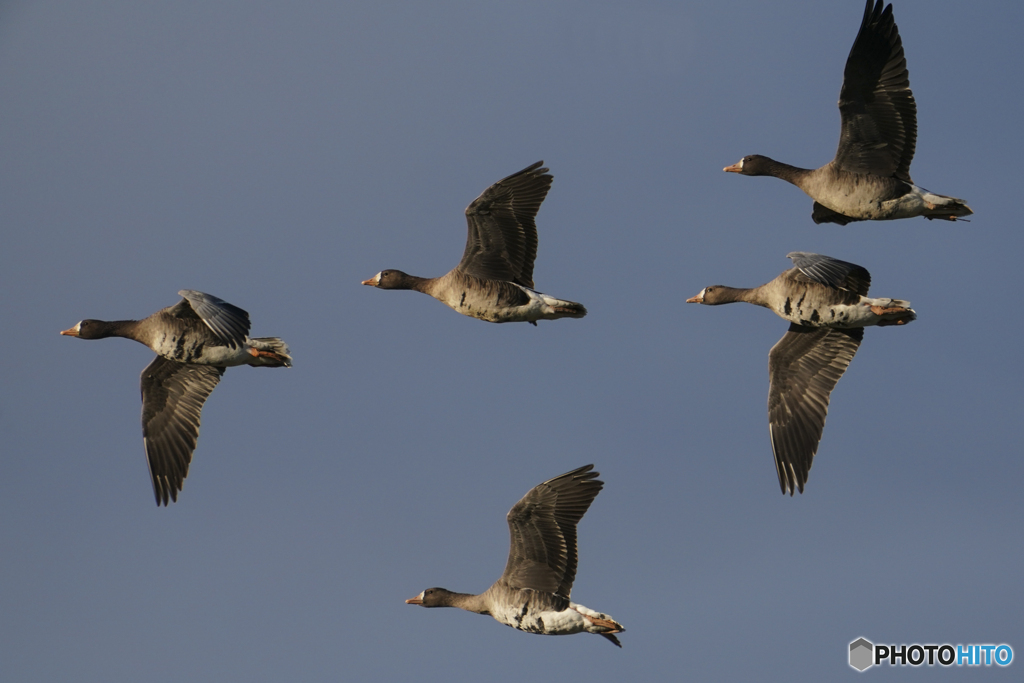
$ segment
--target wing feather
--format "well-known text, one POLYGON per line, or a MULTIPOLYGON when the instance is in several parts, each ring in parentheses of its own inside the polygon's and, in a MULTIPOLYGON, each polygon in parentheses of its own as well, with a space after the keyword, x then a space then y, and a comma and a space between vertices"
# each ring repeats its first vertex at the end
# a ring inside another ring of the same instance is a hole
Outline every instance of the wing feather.
POLYGON ((468 232, 466 248, 457 269, 479 278, 510 281, 533 289, 533 269, 538 243, 535 217, 550 188, 553 178, 540 161, 495 183, 481 194, 466 210, 468 232))
POLYGON ((792 495, 798 488, 802 493, 823 431, 831 392, 848 367, 863 338, 864 329, 813 328, 791 324, 789 330, 771 350, 769 358, 770 389, 768 403, 770 434, 781 490, 792 495))
POLYGON ((841 117, 841 134, 835 162, 841 169, 852 172, 891 176, 911 184, 909 169, 915 152, 917 129, 916 103, 909 85, 909 75, 901 39, 893 17, 891 4, 883 8, 883 0, 868 0, 862 23, 847 60, 839 102, 841 117))
POLYGON ((576 572, 578 559, 576 526, 603 487, 603 483, 595 478, 600 474, 593 471, 593 465, 587 465, 540 484, 529 491, 509 512, 507 518, 510 531, 510 554, 502 577, 512 588, 527 589, 556 594, 569 599, 576 572))
POLYGON ((157 504, 167 505, 169 499, 176 501, 177 492, 181 490, 197 443, 202 408, 209 395, 219 382, 226 368, 222 367, 175 362, 158 355, 144 370, 141 377, 143 435, 148 464, 157 504))
POLYGON ((231 348, 239 348, 244 344, 250 329, 249 314, 244 310, 214 296, 193 290, 182 290, 177 293, 185 300, 169 310, 171 314, 181 318, 198 317, 219 338, 231 348), (189 315, 190 308, 194 315, 189 315))
POLYGON ((834 288, 847 290, 866 297, 870 286, 871 278, 869 272, 861 266, 830 257, 808 252, 792 252, 786 255, 805 277, 808 281, 834 288))

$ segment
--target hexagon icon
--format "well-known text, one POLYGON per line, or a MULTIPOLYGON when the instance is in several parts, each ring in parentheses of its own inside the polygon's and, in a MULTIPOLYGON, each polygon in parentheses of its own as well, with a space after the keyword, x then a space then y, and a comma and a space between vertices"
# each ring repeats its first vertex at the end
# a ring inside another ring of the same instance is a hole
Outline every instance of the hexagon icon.
POLYGON ((869 641, 863 638, 859 638, 849 644, 849 665, 861 672, 873 665, 873 644, 869 641))

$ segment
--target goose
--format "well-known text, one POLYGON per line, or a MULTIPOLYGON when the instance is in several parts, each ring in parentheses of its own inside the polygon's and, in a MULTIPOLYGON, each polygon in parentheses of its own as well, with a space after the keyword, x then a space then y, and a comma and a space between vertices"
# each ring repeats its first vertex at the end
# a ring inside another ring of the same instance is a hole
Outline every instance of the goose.
POLYGON ((258 367, 291 367, 292 361, 287 345, 279 337, 249 338, 249 314, 244 310, 211 295, 192 290, 180 290, 182 300, 141 320, 108 321, 85 319, 59 334, 83 339, 126 338, 140 342, 158 354, 141 374, 142 424, 145 450, 157 505, 167 506, 169 500, 176 502, 178 493, 182 489, 197 442, 202 407, 228 367, 242 365, 258 367))
POLYGON ((488 590, 478 595, 452 592, 442 588, 428 588, 405 603, 427 607, 454 607, 492 617, 505 625, 530 633, 545 635, 565 635, 586 632, 598 634, 621 648, 621 644, 614 634, 625 631, 624 627, 607 614, 600 613, 571 601, 570 594, 577 568, 577 525, 603 486, 592 466, 586 465, 537 485, 512 507, 507 516, 511 539, 509 556, 503 574, 488 590))
POLYGON ((920 216, 953 220, 973 213, 964 200, 932 193, 914 184, 909 173, 917 138, 916 104, 909 86, 909 77, 900 36, 893 17, 891 4, 883 8, 883 0, 867 0, 862 23, 847 60, 839 102, 841 117, 841 134, 835 160, 815 170, 794 167, 761 155, 749 155, 722 170, 749 176, 774 176, 797 186, 814 200, 812 218, 817 224, 829 222, 845 225, 852 221, 897 219, 920 216))
POLYGON ((869 298, 870 274, 863 267, 826 256, 804 252, 793 252, 787 255, 795 266, 764 285, 750 289, 740 289, 716 285, 707 287, 685 302, 716 305, 743 301, 768 308, 790 323, 789 329, 769 353, 770 386, 768 404, 770 434, 780 486, 784 495, 797 489, 802 493, 823 431, 831 392, 849 365, 863 338, 864 326, 903 325, 917 318, 908 301, 883 298, 869 298))
POLYGON ((536 326, 536 320, 552 320, 565 317, 582 318, 588 313, 582 304, 555 298, 534 290, 533 271, 538 242, 535 217, 554 180, 540 161, 493 184, 467 207, 468 239, 462 259, 456 267, 439 278, 421 278, 393 269, 382 271, 361 284, 384 289, 415 290, 429 295, 462 314, 490 322, 528 322, 536 326))

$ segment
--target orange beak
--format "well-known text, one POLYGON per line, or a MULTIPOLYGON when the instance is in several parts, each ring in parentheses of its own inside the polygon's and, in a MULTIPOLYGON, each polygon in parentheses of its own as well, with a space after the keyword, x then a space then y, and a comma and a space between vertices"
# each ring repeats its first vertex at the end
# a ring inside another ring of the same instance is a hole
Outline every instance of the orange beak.
POLYGON ((703 301, 701 296, 700 295, 696 295, 696 296, 690 298, 686 300, 686 303, 702 303, 703 301))
POLYGON ((377 286, 378 283, 375 278, 370 278, 372 279, 365 280, 361 282, 362 285, 377 286))
POLYGON ((423 602, 420 596, 416 596, 405 601, 407 605, 408 604, 417 605, 422 605, 423 602))
POLYGON ((61 331, 60 334, 66 336, 79 337, 79 333, 74 327, 67 330, 61 331))
POLYGON ((737 163, 727 167, 723 168, 723 171, 728 172, 740 173, 742 170, 742 162, 737 162, 737 163))

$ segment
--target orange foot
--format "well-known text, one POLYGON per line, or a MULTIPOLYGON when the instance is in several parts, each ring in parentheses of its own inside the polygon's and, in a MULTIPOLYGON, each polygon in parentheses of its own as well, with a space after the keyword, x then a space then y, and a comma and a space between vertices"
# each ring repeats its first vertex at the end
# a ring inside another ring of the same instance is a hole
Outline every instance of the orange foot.
POLYGON ((871 306, 871 311, 877 315, 881 316, 885 314, 904 313, 909 311, 910 309, 905 308, 901 307, 889 307, 871 306))
POLYGON ((286 360, 276 352, 261 350, 251 347, 247 350, 249 354, 256 358, 263 357, 272 359, 282 363, 286 360))
POLYGON ((622 632, 618 624, 610 620, 597 618, 587 615, 583 615, 586 619, 595 625, 607 629, 606 633, 617 633, 622 632))
MULTIPOLYGON (((903 307, 889 307, 871 306, 871 311, 878 316, 883 316, 887 314, 896 314, 907 313, 911 310, 903 307)), ((878 326, 902 325, 908 322, 907 318, 900 318, 895 320, 884 320, 879 322, 878 326)))

